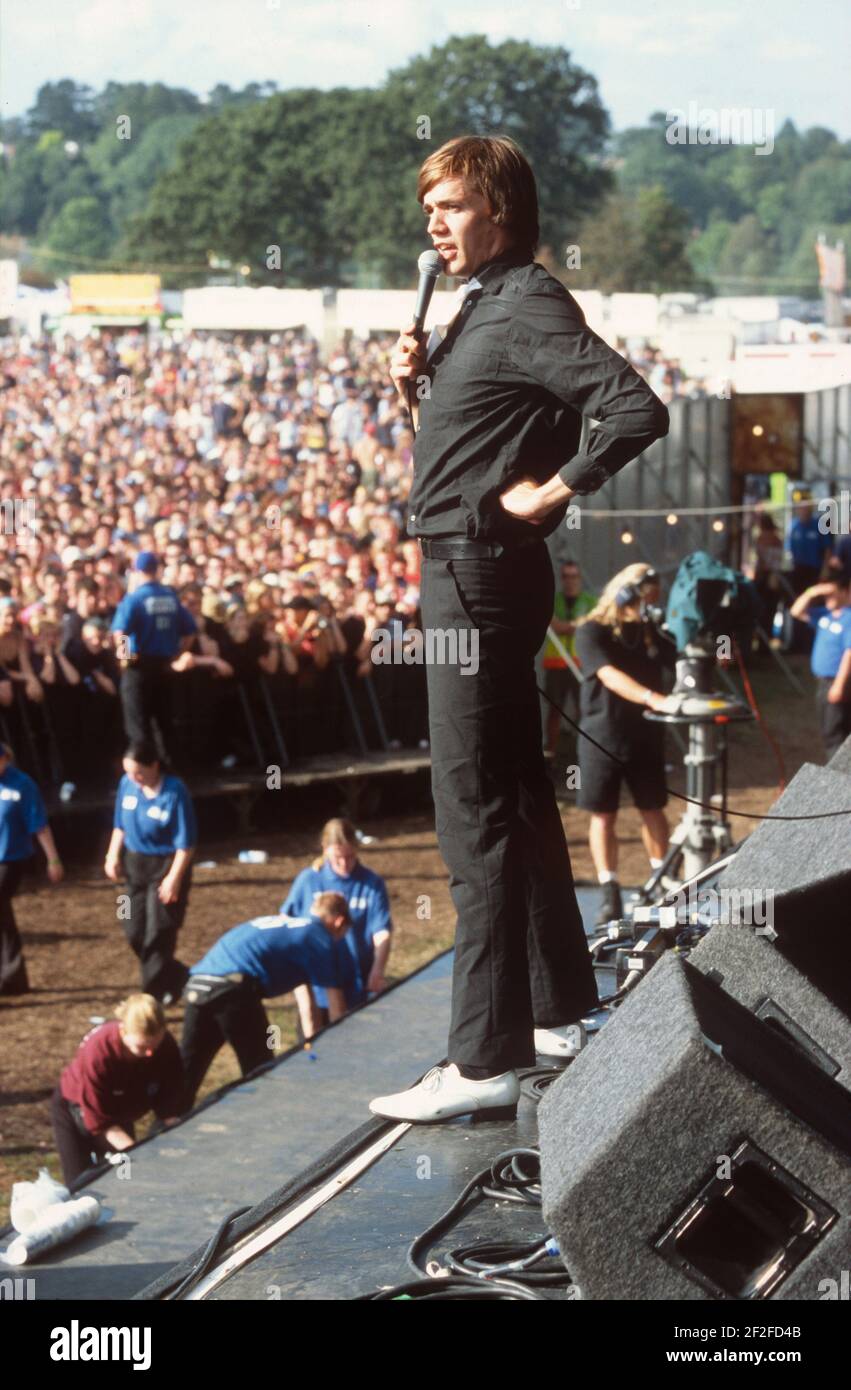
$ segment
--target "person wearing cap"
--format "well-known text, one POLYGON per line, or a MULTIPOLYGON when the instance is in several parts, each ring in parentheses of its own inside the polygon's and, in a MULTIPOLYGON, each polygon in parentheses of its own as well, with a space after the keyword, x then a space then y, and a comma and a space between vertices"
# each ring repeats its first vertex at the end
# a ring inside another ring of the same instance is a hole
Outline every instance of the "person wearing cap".
POLYGON ((120 918, 129 944, 141 963, 141 989, 168 1003, 178 996, 188 971, 175 957, 176 938, 187 910, 191 880, 191 864, 197 840, 196 818, 190 794, 181 779, 164 771, 155 747, 151 741, 132 741, 123 760, 123 774, 117 790, 111 836, 104 865, 105 875, 116 883, 124 870, 128 886, 128 912, 120 918))
POLYGON ((26 862, 33 854, 33 836, 37 839, 46 856, 48 877, 51 883, 60 883, 64 874, 38 786, 28 775, 14 766, 11 749, 5 744, 0 744, 0 995, 19 995, 29 992, 29 983, 19 934, 11 902, 20 884, 26 862))
POLYGON ((142 580, 119 604, 111 624, 122 669, 121 698, 126 734, 131 741, 147 741, 153 736, 152 721, 156 719, 163 748, 167 752, 171 728, 171 664, 196 630, 195 621, 172 587, 161 584, 156 577, 160 563, 153 552, 143 550, 136 558, 134 572, 142 580))

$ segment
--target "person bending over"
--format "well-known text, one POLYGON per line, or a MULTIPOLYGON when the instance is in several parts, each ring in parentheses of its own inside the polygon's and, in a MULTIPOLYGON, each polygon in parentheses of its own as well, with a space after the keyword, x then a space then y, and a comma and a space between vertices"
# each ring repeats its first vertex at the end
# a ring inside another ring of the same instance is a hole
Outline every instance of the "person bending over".
MULTIPOLYGON (((186 1077, 185 1109, 189 1109, 212 1061, 225 1041, 233 1045, 243 1077, 270 1059, 268 1036, 269 1022, 262 1000, 293 992, 299 985, 321 985, 326 991, 331 1022, 347 1013, 345 998, 354 970, 352 958, 342 941, 349 923, 344 897, 335 893, 318 894, 311 917, 293 917, 282 914, 254 918, 227 931, 191 970, 183 995, 186 1003, 181 1049, 186 1077)), ((318 1030, 312 1000, 300 1006, 301 1025, 306 1038, 318 1030)))
POLYGON ((85 1036, 73 1060, 65 1068, 51 1100, 51 1119, 65 1182, 69 1185, 83 1172, 111 1152, 128 1150, 135 1142, 135 1124, 151 1109, 167 1127, 177 1123, 183 1090, 182 1064, 177 1043, 168 1031, 161 1003, 148 994, 138 993, 130 995, 116 1010, 116 1019, 100 1024, 85 1036))

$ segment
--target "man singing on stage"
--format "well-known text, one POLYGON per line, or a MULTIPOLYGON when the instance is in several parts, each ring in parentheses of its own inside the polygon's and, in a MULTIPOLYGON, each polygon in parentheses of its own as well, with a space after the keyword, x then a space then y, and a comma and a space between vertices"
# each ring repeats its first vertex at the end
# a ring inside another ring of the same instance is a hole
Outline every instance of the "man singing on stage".
POLYGON ((432 1069, 416 1087, 371 1101, 373 1113, 403 1120, 428 1123, 463 1114, 492 1118, 514 1115, 520 1090, 516 1069, 535 1065, 536 1052, 548 1057, 570 1057, 579 1045, 578 1021, 599 1003, 555 792, 546 772, 534 662, 552 615, 556 580, 545 539, 562 522, 572 495, 589 495, 668 430, 668 411, 628 363, 586 327, 582 311, 568 291, 532 258, 539 239, 536 181, 523 152, 508 138, 460 137, 430 155, 420 171, 417 192, 446 275, 465 279, 458 310, 443 338, 436 329, 426 350, 410 324, 396 344, 390 373, 401 398, 410 400, 417 430, 407 529, 422 547, 421 607, 424 632, 467 629, 478 633, 478 667, 474 675, 457 663, 427 662, 432 784, 438 843, 448 870, 457 922, 448 1064, 432 1069), (599 422, 578 454, 583 413, 599 422))

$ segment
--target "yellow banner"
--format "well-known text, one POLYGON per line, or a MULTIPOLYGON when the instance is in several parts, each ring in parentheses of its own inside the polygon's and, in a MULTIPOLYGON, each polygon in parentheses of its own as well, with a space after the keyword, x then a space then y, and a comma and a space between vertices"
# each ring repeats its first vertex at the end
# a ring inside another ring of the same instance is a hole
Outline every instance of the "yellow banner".
POLYGON ((69 284, 72 313, 129 315, 142 316, 161 312, 160 292, 161 282, 159 275, 147 274, 92 274, 70 276, 69 284))

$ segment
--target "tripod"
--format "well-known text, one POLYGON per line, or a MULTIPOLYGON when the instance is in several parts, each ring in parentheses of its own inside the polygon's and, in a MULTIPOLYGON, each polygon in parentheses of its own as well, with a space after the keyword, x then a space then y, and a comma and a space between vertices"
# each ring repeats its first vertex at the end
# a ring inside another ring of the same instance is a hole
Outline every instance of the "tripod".
POLYGON ((705 715, 648 713, 644 717, 657 722, 687 727, 688 748, 683 760, 686 770, 686 794, 690 800, 672 833, 666 855, 639 892, 639 901, 646 903, 651 900, 663 877, 672 869, 674 876, 682 880, 691 879, 732 848, 733 842, 727 812, 727 723, 752 719, 752 713, 737 703, 726 703, 723 713, 705 715), (710 809, 717 794, 721 801, 716 809, 710 809))

